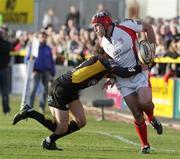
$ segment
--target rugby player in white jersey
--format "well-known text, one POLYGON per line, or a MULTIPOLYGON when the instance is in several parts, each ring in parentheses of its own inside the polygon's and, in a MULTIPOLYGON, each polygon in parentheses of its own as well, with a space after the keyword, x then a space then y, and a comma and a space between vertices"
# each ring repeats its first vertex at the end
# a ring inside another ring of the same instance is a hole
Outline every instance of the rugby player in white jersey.
MULTIPOLYGON (((133 67, 139 63, 137 52, 137 45, 138 39, 136 33, 146 32, 148 41, 152 44, 152 49, 155 49, 155 37, 153 29, 150 25, 138 20, 128 19, 116 24, 113 23, 111 17, 105 12, 100 12, 94 15, 91 22, 97 35, 100 45, 109 56, 122 67, 133 67)), ((150 153, 150 145, 147 136, 147 128, 144 117, 143 112, 147 115, 148 120, 151 124, 156 130, 158 134, 162 134, 163 130, 161 123, 155 118, 153 114, 154 106, 152 99, 152 91, 148 74, 148 71, 144 71, 138 74, 131 77, 127 78, 116 77, 116 84, 125 101, 132 113, 135 119, 134 124, 139 137, 142 144, 141 151, 142 153, 146 154, 150 153)))

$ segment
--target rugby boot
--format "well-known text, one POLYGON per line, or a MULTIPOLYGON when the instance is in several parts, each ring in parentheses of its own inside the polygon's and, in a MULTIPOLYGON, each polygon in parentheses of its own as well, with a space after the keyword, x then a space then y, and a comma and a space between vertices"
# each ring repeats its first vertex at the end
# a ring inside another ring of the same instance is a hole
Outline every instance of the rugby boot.
POLYGON ((161 123, 159 122, 161 121, 159 121, 155 118, 150 122, 153 127, 157 132, 157 134, 161 135, 163 132, 163 128, 161 123))
POLYGON ((149 145, 145 145, 145 146, 141 148, 141 153, 144 154, 150 154, 150 146, 149 145))
POLYGON ((61 151, 64 149, 60 148, 57 147, 55 142, 48 142, 47 139, 43 139, 42 144, 41 142, 41 147, 42 145, 43 149, 52 150, 57 150, 61 151))
POLYGON ((33 108, 28 105, 24 105, 20 111, 14 116, 12 124, 14 125, 18 123, 20 121, 24 119, 27 119, 28 118, 28 114, 27 113, 34 110, 33 108))

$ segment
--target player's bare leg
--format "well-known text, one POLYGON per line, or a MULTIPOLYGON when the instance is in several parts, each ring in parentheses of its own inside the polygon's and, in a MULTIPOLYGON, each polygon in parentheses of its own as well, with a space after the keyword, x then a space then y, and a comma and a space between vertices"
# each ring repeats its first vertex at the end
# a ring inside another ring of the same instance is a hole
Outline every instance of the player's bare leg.
POLYGON ((72 117, 75 122, 76 122, 79 127, 80 128, 84 127, 86 124, 86 119, 84 109, 82 103, 81 104, 80 100, 77 100, 73 101, 73 102, 69 104, 69 108, 73 116, 72 117))
POLYGON ((134 123, 135 128, 140 140, 142 145, 141 150, 142 153, 146 153, 146 154, 150 153, 150 148, 147 136, 147 127, 144 119, 143 112, 140 107, 140 102, 139 104, 138 98, 136 93, 133 93, 125 97, 124 98, 127 104, 133 115, 135 120, 134 123))
POLYGON ((42 145, 43 149, 54 150, 62 150, 62 147, 61 149, 57 147, 55 141, 61 137, 67 132, 68 128, 69 115, 69 111, 66 111, 60 110, 56 108, 50 107, 50 109, 54 116, 56 123, 56 128, 54 132, 49 136, 45 138, 42 142, 42 145))
POLYGON ((153 113, 154 109, 154 105, 152 101, 152 89, 149 87, 141 87, 143 88, 139 88, 138 93, 139 102, 140 102, 142 110, 146 113, 148 120, 156 131, 157 131, 157 134, 161 135, 163 132, 163 128, 160 122, 155 118, 153 113))

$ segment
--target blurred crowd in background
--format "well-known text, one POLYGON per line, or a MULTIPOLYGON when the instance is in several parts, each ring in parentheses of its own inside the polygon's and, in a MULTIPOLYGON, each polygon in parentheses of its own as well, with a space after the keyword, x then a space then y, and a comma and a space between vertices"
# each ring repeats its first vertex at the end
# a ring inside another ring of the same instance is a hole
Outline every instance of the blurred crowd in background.
MULTIPOLYGON (((59 26, 59 20, 55 13, 53 9, 51 8, 45 13, 42 22, 42 29, 39 31, 43 31, 47 34, 46 43, 51 47, 53 56, 55 63, 59 65, 72 66, 76 66, 94 53, 94 47, 96 39, 96 35, 91 27, 86 27, 80 26, 80 13, 78 9, 74 6, 70 6, 69 14, 68 12, 66 19, 63 25, 59 26)), ((28 32, 24 30, 8 30, 8 26, 4 25, 0 28, 0 33, 2 36, 13 44, 12 52, 16 53, 21 51, 25 51, 31 45, 28 45, 32 42, 32 38, 38 34, 37 32, 28 32)), ((17 63, 23 63, 25 57, 20 56, 16 56, 14 62, 17 63)), ((104 10, 104 6, 100 4, 98 8, 97 12, 103 10, 104 10)))
MULTIPOLYGON (((44 14, 44 18, 42 20, 42 30, 47 34, 46 41, 47 45, 51 48, 54 60, 57 65, 72 66, 76 66, 84 60, 90 56, 95 53, 96 34, 93 32, 93 28, 89 25, 89 27, 83 27, 80 23, 81 14, 76 6, 70 6, 69 12, 63 25, 59 26, 59 20, 57 15, 56 17, 55 11, 51 8, 44 14)), ((156 57, 168 56, 175 59, 179 57, 180 53, 180 18, 176 17, 172 19, 156 19, 152 17, 148 17, 144 20, 153 26, 156 36, 156 45, 157 43, 156 52, 156 57)), ((7 40, 13 44, 12 48, 12 52, 16 53, 18 52, 27 50, 32 40, 32 37, 37 36, 38 32, 29 32, 22 30, 9 30, 7 25, 2 25, 0 29, 0 36, 7 40)), ((151 71, 151 75, 155 76, 159 75, 162 76, 168 74, 168 76, 175 76, 180 77, 180 64, 156 64, 151 71)), ((26 56, 25 52, 25 56, 15 56, 14 63, 23 63, 26 56)), ((106 8, 103 4, 99 4, 97 8, 97 12, 104 10, 108 12, 106 8)))
MULTIPOLYGON (((148 23, 152 25, 155 33, 156 39, 156 57, 169 57, 175 59, 177 59, 180 55, 180 17, 176 17, 172 19, 160 19, 162 18, 157 19, 150 17, 148 17, 144 20, 148 23)), ((172 64, 168 63, 157 63, 151 70, 151 75, 155 76, 160 75, 160 76, 164 76, 165 80, 168 80, 169 77, 180 77, 180 64, 176 63, 172 64)))

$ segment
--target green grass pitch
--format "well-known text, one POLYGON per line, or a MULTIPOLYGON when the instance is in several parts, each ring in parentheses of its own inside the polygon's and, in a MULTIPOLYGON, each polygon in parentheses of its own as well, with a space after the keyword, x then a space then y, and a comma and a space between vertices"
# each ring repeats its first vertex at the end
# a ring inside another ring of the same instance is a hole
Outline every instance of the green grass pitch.
POLYGON ((67 159, 142 159, 146 158, 151 159, 180 159, 180 132, 170 129, 165 128, 163 136, 158 136, 152 128, 148 125, 148 130, 149 138, 152 148, 152 154, 148 155, 143 155, 139 153, 140 148, 139 141, 134 129, 133 124, 129 124, 121 122, 103 121, 96 121, 96 119, 91 116, 87 115, 87 126, 78 132, 75 133, 58 140, 57 145, 62 147, 65 149, 62 151, 51 151, 43 150, 40 145, 43 138, 51 133, 43 127, 32 119, 28 119, 28 121, 23 121, 14 126, 11 124, 13 116, 19 109, 20 98, 14 97, 11 96, 11 105, 12 111, 9 116, 4 116, 0 111, 0 159, 67 159))

